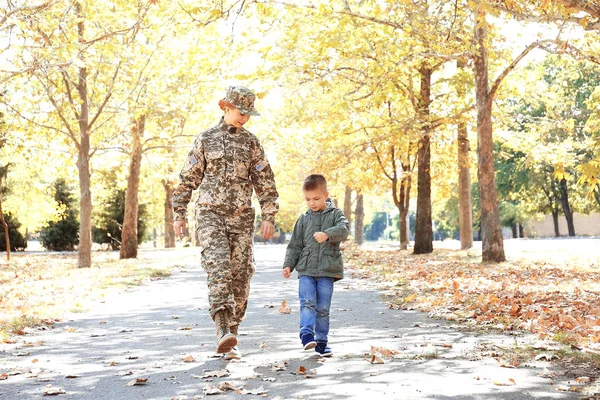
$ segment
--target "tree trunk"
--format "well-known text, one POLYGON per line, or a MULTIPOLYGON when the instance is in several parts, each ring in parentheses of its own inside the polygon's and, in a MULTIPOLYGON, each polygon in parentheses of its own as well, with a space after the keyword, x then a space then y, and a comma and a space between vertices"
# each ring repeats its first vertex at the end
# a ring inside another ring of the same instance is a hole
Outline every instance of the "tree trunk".
POLYGON ((121 236, 120 259, 136 258, 138 246, 138 211, 139 205, 138 198, 140 170, 141 170, 142 148, 141 138, 143 137, 145 128, 146 116, 143 115, 136 119, 132 131, 131 155, 129 173, 127 184, 123 225, 121 236))
POLYGON ((560 237, 559 222, 559 213, 558 206, 557 208, 556 206, 552 208, 552 214, 554 229, 555 237, 560 237))
POLYGON ((568 195, 568 191, 566 179, 561 179, 560 184, 561 202, 564 215, 567 222, 568 234, 571 238, 575 236, 575 231, 572 211, 570 207, 568 195))
POLYGON ((478 179, 480 187, 482 244, 482 261, 500 262, 505 261, 505 257, 498 205, 494 169, 492 111, 493 99, 490 95, 488 76, 488 57, 485 45, 485 38, 487 29, 484 12, 479 11, 476 19, 475 36, 478 43, 478 48, 473 58, 475 70, 476 87, 477 121, 478 144, 477 148, 478 158, 478 179))
POLYGON ((356 244, 361 245, 364 241, 364 212, 363 199, 363 195, 357 192, 357 199, 355 211, 355 231, 354 240, 356 244))
POLYGON ((176 240, 175 233, 173 227, 173 216, 172 197, 174 189, 172 183, 168 180, 163 180, 162 183, 165 190, 164 220, 165 226, 165 248, 174 248, 176 240))
POLYGON ((525 238, 525 234, 524 225, 521 223, 518 224, 519 238, 525 238))
POLYGON ((348 186, 347 185, 345 189, 344 206, 344 213, 349 223, 350 228, 351 230, 352 224, 352 202, 351 198, 352 194, 352 188, 348 186))
MULTIPOLYGON (((458 125, 457 134, 457 143, 459 178, 458 187, 459 185, 459 220, 461 249, 463 250, 472 248, 473 244, 472 207, 470 169, 470 145, 468 135, 467 122, 461 119, 458 125)), ((463 98, 465 94, 465 90, 462 86, 458 91, 459 98, 463 98)), ((465 67, 465 61, 459 61, 456 66, 460 69, 465 67)))
MULTIPOLYGON (((0 189, 0 219, 2 224, 4 228, 6 249, 7 261, 10 261, 10 244, 9 229, 8 225, 5 220, 3 212, 2 203, 2 194, 0 189)), ((0 188, 1 190, 2 186, 0 183, 0 188)), ((0 178, 0 182, 1 184, 1 180, 0 178)))
POLYGON ((512 224, 511 227, 512 237, 514 238, 518 238, 518 224, 512 224))
POLYGON ((90 133, 88 129, 89 111, 88 107, 87 86, 87 68, 79 68, 79 82, 78 89, 81 100, 82 99, 79 123, 80 135, 80 144, 78 152, 77 166, 79 175, 80 197, 80 221, 79 234, 78 257, 78 268, 87 268, 91 267, 91 248, 92 244, 91 233, 92 206, 91 191, 91 178, 89 162, 90 158, 90 133))
MULTIPOLYGON (((91 231, 92 208, 91 187, 91 178, 89 162, 90 160, 90 141, 89 120, 89 103, 87 85, 87 67, 79 68, 77 89, 80 102, 79 125, 80 145, 79 143, 77 165, 78 169, 80 192, 80 221, 79 234, 78 257, 78 268, 87 268, 91 267, 91 248, 92 244, 91 231)), ((84 28, 83 15, 80 2, 76 2, 75 7, 77 16, 82 19, 78 22, 78 36, 81 43, 84 43, 84 28)))
POLYGON ((433 249, 432 215, 431 198, 431 184, 430 163, 431 155, 430 140, 429 109, 431 101, 431 78, 433 71, 429 68, 424 66, 419 69, 421 76, 421 80, 419 102, 419 113, 422 125, 421 138, 418 145, 418 174, 417 205, 415 239, 414 254, 424 254, 431 253, 433 249))
POLYGON ((400 185, 399 210, 400 234, 400 246, 401 250, 407 250, 410 239, 410 230, 408 218, 410 199, 411 181, 411 177, 408 173, 403 175, 400 185))

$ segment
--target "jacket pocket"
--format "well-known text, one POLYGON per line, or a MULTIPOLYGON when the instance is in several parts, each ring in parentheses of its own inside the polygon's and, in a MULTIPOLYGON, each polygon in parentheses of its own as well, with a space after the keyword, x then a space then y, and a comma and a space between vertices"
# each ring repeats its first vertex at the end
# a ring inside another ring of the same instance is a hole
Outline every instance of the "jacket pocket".
POLYGON ((236 150, 234 156, 234 171, 236 176, 240 179, 249 180, 250 153, 244 151, 236 150))
POLYGON ((307 250, 303 250, 301 253, 298 261, 295 268, 298 271, 304 271, 308 269, 308 260, 310 252, 307 250))
POLYGON ((342 252, 338 249, 324 249, 323 253, 325 260, 324 267, 324 271, 330 273, 341 273, 343 270, 343 261, 342 252))
POLYGON ((205 155, 206 159, 206 172, 213 175, 218 174, 222 170, 224 161, 224 149, 212 149, 206 151, 205 155))

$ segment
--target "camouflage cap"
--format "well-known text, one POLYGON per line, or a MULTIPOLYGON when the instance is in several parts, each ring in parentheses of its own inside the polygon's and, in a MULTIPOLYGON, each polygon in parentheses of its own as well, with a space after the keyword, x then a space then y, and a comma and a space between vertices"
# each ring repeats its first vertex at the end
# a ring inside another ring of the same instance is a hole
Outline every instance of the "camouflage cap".
POLYGON ((241 113, 249 115, 258 116, 260 115, 254 107, 254 102, 256 97, 254 93, 246 87, 240 86, 230 86, 227 91, 224 100, 230 103, 236 107, 241 113))

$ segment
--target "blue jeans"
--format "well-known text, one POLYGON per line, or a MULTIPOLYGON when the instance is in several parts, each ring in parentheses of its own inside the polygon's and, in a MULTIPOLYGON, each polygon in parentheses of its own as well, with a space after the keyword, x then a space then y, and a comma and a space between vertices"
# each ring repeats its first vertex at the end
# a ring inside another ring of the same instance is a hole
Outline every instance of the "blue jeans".
POLYGON ((310 333, 314 335, 317 342, 322 342, 326 343, 328 341, 329 323, 329 314, 333 290, 333 278, 302 276, 299 279, 300 320, 300 336, 306 333, 310 333))

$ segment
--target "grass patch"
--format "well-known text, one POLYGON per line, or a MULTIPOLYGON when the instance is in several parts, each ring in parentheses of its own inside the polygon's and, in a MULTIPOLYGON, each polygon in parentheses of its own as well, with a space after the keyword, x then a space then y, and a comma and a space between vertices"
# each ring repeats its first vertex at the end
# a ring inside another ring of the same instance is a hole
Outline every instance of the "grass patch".
POLYGON ((161 279, 170 275, 179 265, 197 262, 197 255, 193 248, 165 251, 140 251, 137 259, 119 260, 119 252, 93 252, 93 266, 89 268, 77 268, 77 254, 42 254, 14 253, 10 264, 0 260, 0 341, 16 334, 23 334, 26 328, 52 323, 68 312, 75 313, 82 313, 92 309, 95 303, 121 290, 139 285, 149 280, 161 279))

